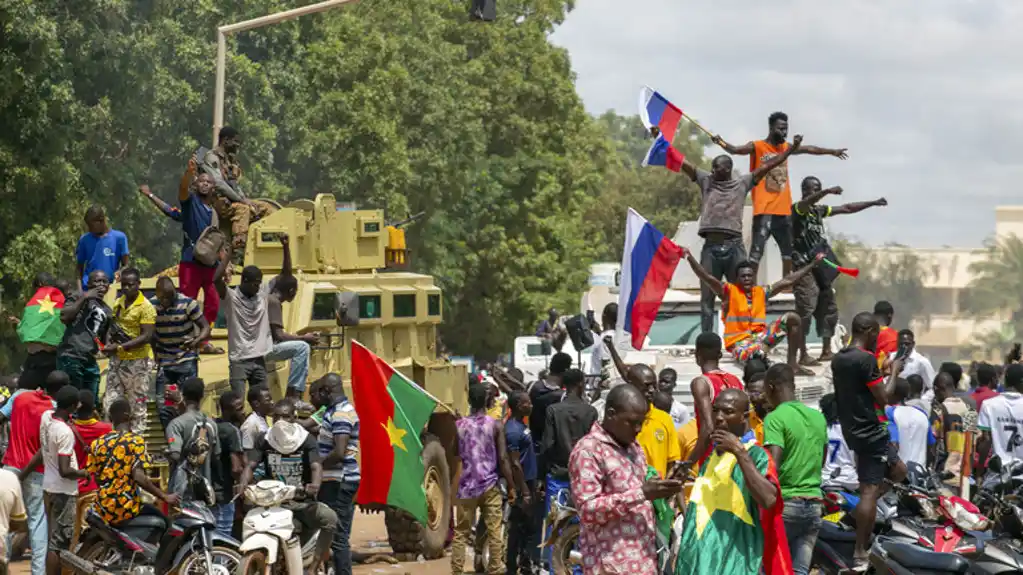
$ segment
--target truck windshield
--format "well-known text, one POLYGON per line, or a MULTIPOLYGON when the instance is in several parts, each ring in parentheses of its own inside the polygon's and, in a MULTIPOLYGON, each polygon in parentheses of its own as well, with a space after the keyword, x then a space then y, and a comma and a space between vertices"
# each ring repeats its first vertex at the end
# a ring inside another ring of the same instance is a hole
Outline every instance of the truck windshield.
POLYGON ((678 304, 662 304, 648 334, 649 345, 654 346, 686 345, 695 344, 696 337, 701 333, 701 321, 698 309, 693 309, 689 306, 685 306, 678 304))

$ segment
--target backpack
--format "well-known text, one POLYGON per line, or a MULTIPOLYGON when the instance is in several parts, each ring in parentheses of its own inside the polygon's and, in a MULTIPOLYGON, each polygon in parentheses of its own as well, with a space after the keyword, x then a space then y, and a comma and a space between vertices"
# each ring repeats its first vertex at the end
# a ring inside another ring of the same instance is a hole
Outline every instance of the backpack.
POLYGON ((208 456, 210 451, 209 426, 207 418, 204 416, 201 420, 194 425, 190 438, 186 441, 182 452, 185 456, 188 463, 193 469, 198 469, 204 465, 208 456))
POLYGON ((209 436, 210 432, 208 419, 203 415, 203 419, 195 424, 189 438, 183 446, 182 453, 184 459, 173 471, 169 480, 168 489, 173 493, 177 493, 184 498, 201 501, 210 506, 214 505, 216 501, 213 488, 209 481, 201 475, 201 468, 205 463, 211 449, 209 436))
POLYGON ((217 217, 215 209, 213 215, 213 223, 202 232, 199 237, 194 243, 193 252, 193 259, 200 264, 209 267, 213 267, 217 265, 219 261, 219 254, 226 244, 227 240, 226 236, 217 226, 217 217))

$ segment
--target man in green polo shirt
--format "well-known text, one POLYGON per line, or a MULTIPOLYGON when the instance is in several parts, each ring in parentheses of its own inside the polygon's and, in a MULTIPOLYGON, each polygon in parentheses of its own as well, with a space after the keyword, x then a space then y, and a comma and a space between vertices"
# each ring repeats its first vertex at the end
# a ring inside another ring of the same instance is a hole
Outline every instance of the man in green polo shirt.
POLYGON ((827 445, 826 421, 822 414, 798 401, 796 397, 793 369, 786 364, 776 364, 767 370, 765 381, 769 402, 776 407, 766 417, 764 424, 764 443, 777 468, 784 505, 783 518, 795 575, 808 575, 813 551, 821 521, 821 468, 827 445))

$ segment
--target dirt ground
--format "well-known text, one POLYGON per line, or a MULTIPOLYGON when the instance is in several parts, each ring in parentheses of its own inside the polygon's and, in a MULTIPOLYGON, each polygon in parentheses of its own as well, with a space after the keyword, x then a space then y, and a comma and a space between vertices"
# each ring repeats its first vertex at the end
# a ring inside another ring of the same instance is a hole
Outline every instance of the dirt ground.
MULTIPOLYGON (((351 542, 354 550, 369 553, 390 553, 385 528, 383 514, 376 515, 357 513, 355 517, 351 542)), ((383 574, 400 575, 447 575, 450 571, 450 558, 420 563, 416 562, 396 564, 378 563, 367 565, 356 565, 353 572, 357 575, 383 574)), ((30 575, 30 567, 28 561, 12 563, 10 571, 11 575, 30 575)), ((467 567, 471 569, 472 561, 471 554, 466 563, 467 567)))

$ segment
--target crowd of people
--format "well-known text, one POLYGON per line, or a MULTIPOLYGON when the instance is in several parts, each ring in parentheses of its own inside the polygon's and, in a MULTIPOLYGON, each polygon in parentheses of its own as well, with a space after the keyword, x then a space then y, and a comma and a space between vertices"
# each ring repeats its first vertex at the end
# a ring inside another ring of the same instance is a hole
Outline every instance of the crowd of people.
MULTIPOLYGON (((963 369, 947 363, 937 372, 916 349, 912 331, 891 329, 895 311, 886 301, 853 317, 849 344, 833 355, 826 344, 820 358, 810 358, 804 336, 813 320, 823 338, 833 335, 838 316, 832 287, 835 258, 824 235, 822 219, 887 204, 884 199, 829 207, 818 203, 842 188, 823 189, 816 177, 803 180, 801 199, 792 204, 785 161, 799 152, 844 157, 846 152, 787 143, 787 116, 772 114, 769 138, 738 147, 714 139, 730 153, 751 155, 751 174, 735 176, 729 156, 714 158, 711 173, 682 162, 704 195, 699 230, 705 241, 700 259, 685 255, 703 285, 702 332, 696 339, 694 358, 702 374, 691 381, 692 409, 674 397, 678 372, 624 361, 616 340, 617 303, 604 308, 590 375, 572 367, 571 355, 554 353, 544 376, 527 386, 515 370, 500 373, 495 385, 469 382, 469 414, 458 418, 451 569, 461 574, 474 529, 486 533, 490 573, 533 574, 553 563, 542 524, 555 499, 577 508, 583 573, 658 573, 676 515, 683 515, 676 575, 808 574, 821 514, 822 489, 832 484, 858 488, 856 570, 864 570, 877 501, 886 481, 902 481, 908 464, 941 469, 957 483, 964 468, 982 474, 991 453, 1005 460, 1023 459, 1017 426, 1023 422, 1023 367, 1016 357, 1001 367, 979 364, 970 376, 977 389, 962 391, 963 369), (814 409, 797 400, 795 378, 828 359, 835 390, 814 409), (771 286, 756 286, 758 263, 769 236, 780 245, 787 274, 771 286), (794 289, 798 311, 767 322, 767 299, 794 289), (741 240, 741 208, 752 191, 755 215, 753 244, 748 261, 741 240), (975 456, 963 449, 974 420, 981 431, 975 456), (742 379, 721 368, 725 351, 744 367, 742 379), (788 338, 787 361, 771 364, 768 352, 788 338), (719 298, 724 332, 714 332, 714 299, 719 298), (588 393, 587 377, 600 379, 598 398, 588 393)), ((240 535, 238 494, 261 477, 301 486, 310 497, 293 508, 300 523, 320 533, 317 561, 331 561, 337 575, 352 573, 350 537, 360 476, 359 419, 338 374, 328 374, 306 389, 310 348, 318 337, 285 332, 281 305, 297 296, 287 235, 281 235, 281 273, 267 282, 255 266, 243 267, 237 287, 227 287, 235 265, 244 261, 248 225, 275 209, 241 193, 237 130, 222 128, 218 148, 197 152, 179 183, 179 208, 167 206, 143 186, 140 191, 183 228, 178 288, 168 275, 158 279, 153 297, 145 297, 124 234, 110 227, 102 207, 90 207, 77 251, 78 275, 70 282, 40 273, 18 329, 28 357, 0 416, 10 430, 0 475, 0 543, 12 523, 27 522, 34 575, 61 571, 56 551, 76 548, 87 509, 115 525, 141 514, 146 497, 174 508, 186 496, 212 504, 219 532, 240 535), (199 355, 225 353, 208 340, 223 307, 231 390, 219 396, 219 419, 203 412, 206 384, 198 376, 199 355), (146 442, 147 400, 156 396, 168 449, 152 454, 146 442), (275 402, 267 386, 269 361, 291 361, 285 397, 275 402), (164 489, 152 479, 154 457, 170 462, 169 482, 164 489), (110 358, 106 387, 100 391, 99 354, 110 358), (112 307, 105 302, 112 280, 121 283, 112 307)), ((553 308, 538 333, 551 335, 559 318, 553 308)))

